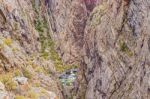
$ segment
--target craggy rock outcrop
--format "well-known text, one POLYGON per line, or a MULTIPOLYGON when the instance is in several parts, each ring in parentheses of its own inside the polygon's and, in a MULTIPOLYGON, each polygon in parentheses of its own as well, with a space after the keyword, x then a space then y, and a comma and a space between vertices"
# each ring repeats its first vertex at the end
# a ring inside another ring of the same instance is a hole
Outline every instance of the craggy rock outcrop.
POLYGON ((128 99, 148 99, 150 92, 150 77, 149 70, 150 72, 149 63, 149 44, 150 14, 149 10, 150 2, 147 0, 58 0, 50 0, 58 6, 53 6, 54 10, 50 12, 52 12, 53 17, 55 21, 53 25, 55 28, 56 35, 58 46, 58 51, 66 63, 81 62, 81 69, 82 78, 79 74, 78 78, 80 83, 79 86, 79 97, 87 99, 121 99, 119 98, 128 99))
POLYGON ((37 98, 47 99, 50 97, 56 99, 63 99, 61 89, 58 85, 55 76, 56 73, 55 66, 57 70, 62 66, 64 66, 63 62, 70 64, 75 64, 80 65, 78 79, 78 84, 75 83, 74 97, 80 99, 150 99, 150 66, 150 34, 150 0, 0 0, 0 98, 20 99, 24 98, 39 99, 37 98), (55 50, 55 46, 57 51, 59 55, 58 56, 55 50), (60 55, 63 61, 58 57, 60 55))
MULTIPOLYGON (((0 99, 35 99, 49 99, 49 98, 53 99, 60 98, 58 99, 63 99, 60 88, 58 87, 57 82, 54 77, 55 69, 54 65, 50 58, 46 57, 45 58, 45 53, 41 51, 43 48, 43 45, 41 34, 46 35, 51 31, 48 28, 48 23, 43 23, 48 20, 46 7, 43 2, 36 2, 40 0, 33 1, 35 0, 0 0, 0 81, 1 85, 0 86, 4 89, 0 90, 0 99), (16 77, 21 81, 16 80, 15 81, 16 77)), ((45 48, 44 49, 46 49, 47 45, 45 48)))
MULTIPOLYGON (((84 52, 82 65, 83 73, 86 86, 85 93, 85 99, 150 99, 150 72, 149 74, 150 68, 150 56, 149 52, 150 26, 150 2, 147 0, 104 0, 103 2, 94 8, 88 19, 85 30, 84 35, 84 48, 83 52, 84 52)), ((81 86, 81 90, 83 90, 82 88, 81 86)))
POLYGON ((56 42, 57 50, 62 58, 64 62, 72 64, 79 62, 80 58, 80 55, 79 55, 81 47, 82 47, 83 43, 83 39, 84 29, 86 24, 87 14, 86 6, 85 5, 84 0, 49 0, 49 4, 50 8, 49 10, 51 14, 50 13, 51 19, 50 17, 52 29, 54 33, 52 36, 53 36, 53 38, 56 42))

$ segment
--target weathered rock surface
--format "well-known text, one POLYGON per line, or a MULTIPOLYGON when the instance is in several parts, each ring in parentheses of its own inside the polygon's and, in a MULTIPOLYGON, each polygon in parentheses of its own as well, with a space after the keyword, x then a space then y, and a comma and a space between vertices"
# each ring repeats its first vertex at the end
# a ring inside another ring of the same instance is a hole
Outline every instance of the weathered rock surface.
POLYGON ((149 41, 150 19, 150 2, 147 0, 58 0, 49 0, 58 6, 51 6, 52 12, 53 17, 55 21, 51 21, 53 23, 54 30, 53 30, 56 34, 55 39, 58 44, 58 50, 63 59, 67 63, 81 63, 81 72, 82 78, 79 74, 78 78, 81 86, 79 86, 79 99, 83 98, 88 99, 146 99, 150 98, 149 93, 150 95, 150 77, 149 70, 150 72, 149 63, 149 41))
POLYGON ((3 84, 0 84, 0 97, 9 99, 10 95, 16 98, 39 98, 35 93, 43 88, 45 93, 44 96, 40 96, 41 99, 46 99, 50 96, 54 98, 63 99, 61 90, 55 77, 55 70, 56 65, 63 65, 57 55, 54 48, 50 47, 55 47, 62 59, 64 63, 81 65, 80 66, 78 77, 78 84, 75 84, 75 97, 81 99, 150 99, 150 53, 149 55, 150 47, 150 6, 150 0, 0 0, 0 80, 3 84), (14 77, 24 77, 22 78, 18 78, 14 81, 14 77), (28 80, 24 79, 25 76, 28 80), (53 41, 55 42, 55 46, 54 45, 53 41))
POLYGON ((150 60, 149 47, 149 42, 150 16, 150 2, 146 0, 110 0, 106 2, 105 1, 96 7, 94 9, 88 19, 84 34, 84 52, 85 52, 82 65, 83 70, 83 74, 85 78, 86 87, 85 94, 85 99, 150 99, 150 75, 149 73, 150 69, 149 64, 150 60))
MULTIPOLYGON (((43 49, 43 45, 41 39, 41 34, 46 35, 50 33, 50 31, 48 28, 48 23, 43 24, 45 23, 43 22, 48 22, 47 12, 47 8, 42 0, 8 0, 0 0, 0 80, 4 85, 0 84, 0 99, 37 99, 38 95, 34 92, 32 92, 31 88, 34 87, 38 87, 36 86, 43 88, 52 97, 44 98, 39 98, 42 99, 54 99, 58 98, 59 99, 63 99, 60 89, 54 76, 55 72, 55 68, 51 59, 46 56, 44 52, 40 51, 43 49), (43 75, 42 78, 37 78, 40 76, 38 75, 43 75), (15 97, 11 97, 10 95, 11 94, 15 97), (56 97, 54 97, 55 93, 56 97), (3 89, 6 88, 5 90, 3 89)), ((47 48, 47 44, 44 48, 45 49, 47 48)))

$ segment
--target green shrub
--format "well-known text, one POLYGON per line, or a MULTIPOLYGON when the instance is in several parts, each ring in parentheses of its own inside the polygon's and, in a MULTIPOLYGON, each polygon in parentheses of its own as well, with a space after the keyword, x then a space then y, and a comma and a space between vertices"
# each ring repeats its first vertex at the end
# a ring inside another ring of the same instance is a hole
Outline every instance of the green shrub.
POLYGON ((26 96, 31 99, 38 99, 38 94, 33 91, 28 91, 26 96))
POLYGON ((14 71, 14 75, 16 76, 20 76, 21 75, 21 71, 20 73, 19 69, 18 69, 14 71))
POLYGON ((35 68, 35 72, 41 73, 48 74, 48 70, 47 72, 42 66, 37 66, 39 67, 35 68))
POLYGON ((35 22, 35 29, 40 32, 44 32, 43 24, 40 19, 37 19, 35 22))
POLYGON ((23 75, 28 78, 31 79, 32 77, 32 73, 30 73, 28 69, 24 68, 23 69, 23 75))
POLYGON ((17 85, 15 81, 14 81, 11 73, 7 73, 9 74, 1 74, 0 76, 0 80, 5 86, 6 90, 11 91, 11 90, 15 90, 17 87, 17 85))
POLYGON ((120 49, 121 51, 126 53, 128 56, 132 56, 134 54, 132 52, 126 44, 125 42, 121 42, 120 45, 120 49))
POLYGON ((120 44, 120 50, 124 52, 128 51, 129 49, 125 42, 124 42, 120 44))
POLYGON ((26 97, 18 95, 14 97, 16 98, 14 99, 26 99, 26 97))
POLYGON ((9 46, 12 44, 12 39, 8 38, 6 39, 4 39, 4 44, 5 44, 9 46))

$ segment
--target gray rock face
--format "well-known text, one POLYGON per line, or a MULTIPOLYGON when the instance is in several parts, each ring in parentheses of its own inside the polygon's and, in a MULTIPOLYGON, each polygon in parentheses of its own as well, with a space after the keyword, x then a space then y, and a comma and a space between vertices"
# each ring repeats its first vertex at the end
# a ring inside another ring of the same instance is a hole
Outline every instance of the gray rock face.
POLYGON ((61 1, 54 0, 58 3, 57 10, 53 7, 53 13, 56 25, 56 34, 58 39, 55 39, 58 44, 58 51, 62 57, 64 61, 69 63, 76 62, 81 63, 81 75, 83 76, 78 75, 79 85, 79 94, 80 99, 84 98, 87 99, 146 99, 150 98, 150 76, 149 72, 150 70, 149 65, 150 50, 149 43, 150 19, 150 2, 147 0, 74 0, 70 1, 66 0, 59 0, 61 1), (62 25, 64 20, 66 24, 62 25), (87 8, 93 8, 92 10, 87 8), (60 12, 56 14, 57 11, 60 12), (61 24, 62 28, 60 30, 61 24))
POLYGON ((5 85, 6 91, 1 91, 5 89, 4 88, 0 83, 0 95, 0 99, 11 99, 9 97, 11 93, 15 96, 11 98, 13 99, 22 97, 26 99, 34 99, 28 95, 30 88, 29 87, 37 86, 41 86, 51 92, 53 90, 57 97, 63 99, 62 95, 59 88, 55 79, 54 79, 53 83, 49 73, 53 74, 56 72, 52 60, 48 57, 50 59, 46 59, 48 55, 45 55, 46 51, 44 52, 40 51, 43 49, 48 49, 48 44, 47 44, 43 47, 42 41, 41 39, 43 35, 47 37, 45 40, 48 38, 47 36, 50 31, 48 28, 48 25, 47 8, 44 4, 44 0, 0 0, 0 81, 5 85), (15 79, 19 84, 14 83, 14 77, 15 79), (41 79, 37 76, 41 74, 42 75, 41 79), (27 78, 31 81, 27 83, 27 78), (39 81, 44 78, 44 81, 39 81), (49 88, 49 85, 53 87, 49 88), (26 78, 25 78, 21 76, 25 76, 26 78), (46 83, 45 85, 45 81, 46 79, 46 83), (43 34, 42 36, 40 35, 43 34))
POLYGON ((17 84, 19 84, 23 85, 28 83, 28 78, 24 77, 16 77, 13 79, 19 83, 17 84))
MULTIPOLYGON (((51 60, 48 51, 52 48, 48 48, 51 44, 51 38, 55 41, 57 50, 65 63, 74 64, 80 64, 80 70, 77 78, 79 83, 76 86, 77 98, 82 99, 149 99, 150 97, 150 50, 150 0, 0 0, 0 73, 9 77, 22 74, 32 80, 35 85, 40 86, 50 92, 54 92, 58 98, 63 99, 61 91, 63 91, 58 87, 57 82, 47 75, 45 69, 51 69, 48 71, 55 72, 55 67, 51 64, 51 60), (16 72, 18 68, 20 72, 16 72)), ((9 93, 4 91, 4 86, 0 83, 0 98, 7 98, 9 93)), ((23 84, 28 81, 23 78, 17 78, 17 81, 23 84)), ((19 85, 24 90, 29 90, 26 89, 28 85, 19 85)), ((74 79, 74 75, 70 77, 74 79)), ((1 79, 5 80, 2 76, 1 79)), ((12 80, 12 78, 7 80, 12 80)))
POLYGON ((149 73, 150 69, 149 64, 150 60, 149 47, 149 41, 150 35, 149 37, 150 23, 150 8, 147 6, 150 6, 150 2, 146 0, 109 0, 108 2, 104 2, 96 7, 95 8, 89 18, 85 29, 84 40, 84 52, 85 52, 83 60, 83 64, 81 68, 83 68, 84 72, 86 86, 85 97, 87 99, 146 99, 150 98, 150 90, 149 92, 150 84, 150 75, 149 73))
POLYGON ((53 31, 53 32, 52 36, 56 43, 57 50, 65 63, 73 64, 75 63, 79 63, 79 60, 81 60, 80 54, 80 50, 83 44, 83 40, 84 30, 85 27, 88 14, 84 0, 50 0, 51 3, 49 4, 50 8, 49 10, 51 14, 50 15, 51 26, 53 31))

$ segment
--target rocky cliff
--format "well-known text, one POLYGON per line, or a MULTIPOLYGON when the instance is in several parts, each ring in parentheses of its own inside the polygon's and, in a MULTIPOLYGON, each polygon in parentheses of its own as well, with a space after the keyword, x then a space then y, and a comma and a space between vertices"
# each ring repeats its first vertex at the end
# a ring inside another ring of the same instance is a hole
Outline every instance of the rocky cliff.
POLYGON ((149 98, 150 89, 149 78, 150 78, 149 71, 149 37, 150 21, 149 10, 150 2, 146 0, 69 0, 61 0, 59 1, 55 0, 51 0, 57 2, 56 11, 54 11, 59 13, 54 13, 55 24, 56 28, 56 32, 61 41, 60 43, 58 39, 59 51, 64 61, 70 63, 74 62, 81 63, 80 65, 81 71, 78 77, 79 83, 78 89, 80 90, 78 94, 80 98, 91 99, 147 99, 149 98))
POLYGON ((57 81, 54 77, 55 73, 55 69, 54 62, 52 58, 52 56, 57 58, 56 52, 55 52, 53 46, 52 48, 53 43, 49 36, 51 31, 49 27, 48 15, 47 6, 46 6, 44 1, 38 2, 38 0, 35 1, 31 0, 0 0, 0 99, 56 99, 63 99, 61 92, 61 88, 57 85, 57 81), (50 48, 52 52, 53 50, 53 55, 47 54, 48 53, 50 48))
POLYGON ((86 99, 146 99, 150 98, 149 93, 150 95, 150 89, 149 91, 150 85, 150 77, 149 70, 150 72, 149 61, 149 40, 150 18, 150 2, 146 0, 104 0, 103 2, 94 8, 88 19, 84 33, 84 48, 83 52, 84 52, 82 65, 84 78, 86 84, 85 95, 84 93, 86 99))
POLYGON ((57 74, 71 68, 79 68, 77 83, 74 83, 74 89, 70 95, 76 99, 149 99, 150 89, 150 67, 149 69, 150 62, 149 58, 150 44, 150 37, 149 33, 150 29, 150 1, 146 0, 0 0, 0 61, 0 98, 8 98, 12 97, 16 99, 28 98, 31 99, 49 99, 50 96, 53 99, 59 99, 68 98, 63 96, 64 94, 57 79, 57 74))

